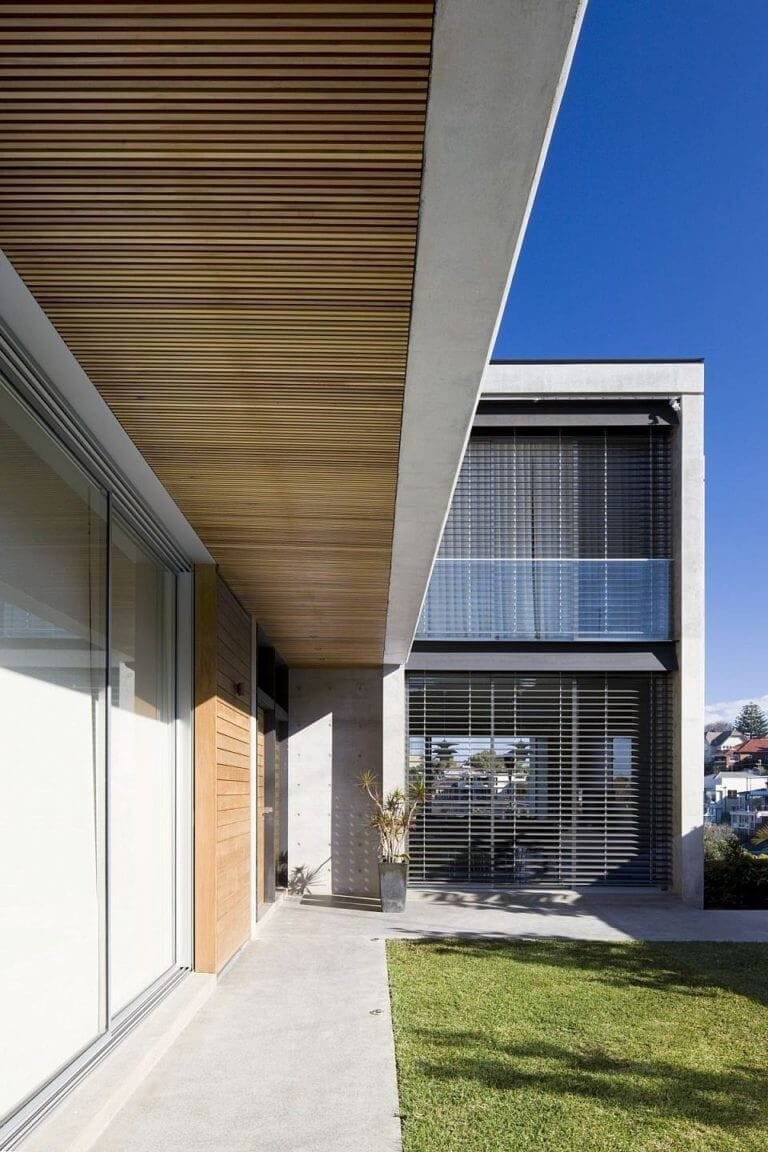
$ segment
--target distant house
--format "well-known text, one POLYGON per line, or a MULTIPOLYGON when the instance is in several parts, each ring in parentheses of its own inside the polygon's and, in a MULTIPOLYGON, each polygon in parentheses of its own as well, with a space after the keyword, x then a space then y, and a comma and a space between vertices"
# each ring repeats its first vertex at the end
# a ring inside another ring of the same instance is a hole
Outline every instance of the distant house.
MULTIPOLYGON (((768 817, 768 810, 764 807, 758 807, 754 804, 750 807, 734 809, 730 811, 730 825, 741 839, 753 836, 756 832, 766 826, 766 821, 768 817)), ((759 797, 762 802, 764 797, 759 797)))
POLYGON ((768 776, 750 767, 740 771, 724 771, 705 776, 704 781, 705 792, 712 792, 715 799, 732 798, 742 793, 748 793, 755 789, 763 789, 768 783, 768 776))
POLYGON ((732 730, 732 726, 723 721, 717 721, 706 724, 704 734, 705 742, 710 743, 717 737, 729 732, 732 730))
POLYGON ((745 742, 744 734, 730 726, 718 727, 705 730, 705 743, 704 758, 705 766, 711 770, 728 770, 734 762, 733 757, 733 751, 745 742))
POLYGON ((730 751, 731 763, 740 765, 746 762, 754 764, 763 764, 768 766, 768 737, 747 739, 730 751))
POLYGON ((751 835, 768 816, 768 775, 746 767, 743 771, 721 772, 704 777, 704 801, 705 823, 713 824, 728 823, 741 835, 751 835))

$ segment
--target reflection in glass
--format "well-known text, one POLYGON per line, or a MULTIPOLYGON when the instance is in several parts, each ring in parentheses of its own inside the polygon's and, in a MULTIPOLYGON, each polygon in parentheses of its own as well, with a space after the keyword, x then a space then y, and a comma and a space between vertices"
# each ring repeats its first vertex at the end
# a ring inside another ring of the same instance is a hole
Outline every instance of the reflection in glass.
POLYGON ((427 799, 418 812, 409 840, 411 881, 514 885, 646 884, 667 879, 668 843, 664 838, 670 771, 665 678, 624 674, 536 675, 470 673, 414 674, 408 676, 408 766, 411 779, 424 778, 427 799))
POLYGON ((105 498, 10 394, 0 387, 0 866, 0 1032, 8 1041, 0 1050, 0 1117, 8 1114, 96 1038, 105 1029, 103 835, 106 562, 107 554, 105 498))
POLYGON ((112 627, 109 813, 110 911, 110 1004, 113 1015, 172 967, 175 953, 174 904, 174 820, 175 786, 173 735, 174 695, 174 576, 142 546, 117 517, 113 518, 111 551, 112 627))
POLYGON ((502 436, 472 436, 464 458, 417 630, 417 639, 462 640, 667 640, 671 633, 671 491, 670 440, 664 428, 538 432, 518 431, 502 436))

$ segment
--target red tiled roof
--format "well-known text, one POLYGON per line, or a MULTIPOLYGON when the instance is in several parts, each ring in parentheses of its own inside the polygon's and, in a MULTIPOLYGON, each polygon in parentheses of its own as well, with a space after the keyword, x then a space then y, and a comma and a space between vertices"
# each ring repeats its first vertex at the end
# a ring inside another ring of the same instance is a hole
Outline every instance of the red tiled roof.
POLYGON ((745 754, 753 755, 762 752, 768 752, 768 738, 753 738, 746 741, 731 751, 740 755, 745 754))

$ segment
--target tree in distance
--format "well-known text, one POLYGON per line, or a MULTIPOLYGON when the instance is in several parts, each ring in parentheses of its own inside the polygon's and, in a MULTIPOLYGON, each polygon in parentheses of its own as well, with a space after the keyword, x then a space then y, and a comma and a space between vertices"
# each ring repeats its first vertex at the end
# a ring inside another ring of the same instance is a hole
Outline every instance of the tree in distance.
POLYGON ((768 721, 764 713, 756 703, 750 702, 744 706, 736 719, 735 724, 736 729, 745 735, 746 739, 759 738, 768 736, 768 721))

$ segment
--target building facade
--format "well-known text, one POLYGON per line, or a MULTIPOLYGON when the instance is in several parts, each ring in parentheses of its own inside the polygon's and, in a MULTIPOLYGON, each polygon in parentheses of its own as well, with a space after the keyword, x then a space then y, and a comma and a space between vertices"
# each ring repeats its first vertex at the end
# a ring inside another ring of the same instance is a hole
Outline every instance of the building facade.
POLYGON ((700 651, 687 652, 680 630, 695 623, 701 643, 701 518, 700 365, 537 365, 490 363, 407 666, 408 763, 411 774, 426 777, 428 796, 411 839, 412 880, 419 883, 572 886, 591 884, 672 887, 697 900, 698 845, 686 846, 683 820, 692 832, 698 820, 685 807, 701 773, 687 733, 701 711, 700 651), (686 554, 685 578, 676 570, 686 554))
POLYGON ((317 893, 377 894, 375 844, 364 833, 366 802, 358 784, 361 771, 381 762, 384 787, 401 787, 423 777, 428 795, 410 839, 410 884, 423 886, 574 887, 594 885, 666 889, 697 905, 702 901, 701 721, 703 713, 703 369, 699 362, 651 363, 492 364, 488 367, 409 655, 403 664, 378 670, 292 670, 290 678, 289 860, 317 893))
POLYGON ((452 885, 640 884, 668 887, 695 903, 701 896, 699 747, 702 722, 701 365, 488 365, 584 13, 582 1, 377 4, 375 27, 360 5, 296 6, 277 28, 273 5, 239 6, 236 54, 225 17, 88 3, 75 11, 19 15, 2 27, 6 148, 0 239, 0 1029, 15 1040, 0 1053, 0 1148, 21 1146, 36 1124, 192 971, 218 976, 284 891, 375 895, 378 865, 359 776, 370 770, 384 790, 426 773, 431 793, 411 843, 413 883, 452 885))

